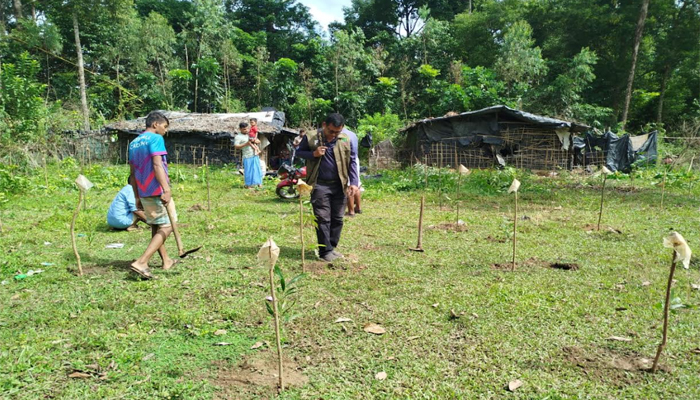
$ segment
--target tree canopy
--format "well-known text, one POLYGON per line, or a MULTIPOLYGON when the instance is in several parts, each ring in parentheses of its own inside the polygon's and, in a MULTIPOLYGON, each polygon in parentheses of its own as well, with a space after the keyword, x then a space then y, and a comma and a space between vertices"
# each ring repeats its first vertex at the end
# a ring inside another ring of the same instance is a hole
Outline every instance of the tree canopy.
MULTIPOLYGON (((92 125, 143 114, 152 109, 174 109, 198 112, 234 112, 272 106, 286 112, 290 126, 313 126, 331 109, 344 113, 352 126, 386 116, 392 123, 501 104, 603 127, 614 127, 621 122, 643 0, 624 2, 596 0, 474 0, 459 2, 440 0, 354 0, 344 11, 344 20, 324 32, 305 5, 296 0, 189 0, 47 1, 7 0, 0 3, 0 140, 29 140, 54 129, 79 129, 81 104, 77 47, 83 57, 86 99, 92 125)), ((655 0, 650 2, 638 48, 626 129, 645 129, 654 124, 673 130, 700 115, 700 0, 655 0)))

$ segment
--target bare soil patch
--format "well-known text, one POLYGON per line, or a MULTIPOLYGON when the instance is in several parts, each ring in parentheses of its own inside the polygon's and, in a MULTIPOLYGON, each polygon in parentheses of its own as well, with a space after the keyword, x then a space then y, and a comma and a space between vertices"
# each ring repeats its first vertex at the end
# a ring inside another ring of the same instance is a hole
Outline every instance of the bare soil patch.
POLYGON ((489 242, 496 243, 505 243, 507 239, 503 238, 497 238, 490 235, 483 239, 489 242))
POLYGON ((205 207, 199 204, 195 204, 188 209, 190 211, 204 211, 205 209, 205 207))
MULTIPOLYGON (((549 267, 550 264, 547 262, 533 257, 523 261, 517 262, 516 260, 515 267, 516 269, 520 268, 520 269, 524 268, 539 267, 549 267)), ((492 264, 491 268, 495 270, 512 270, 513 266, 512 262, 508 262, 504 263, 498 263, 492 264)))
MULTIPOLYGON (((278 375, 277 353, 270 350, 255 353, 245 357, 238 365, 230 367, 222 365, 212 383, 222 389, 215 394, 215 399, 246 399, 250 398, 263 399, 269 399, 275 397, 277 393, 278 375)), ((304 375, 301 367, 292 360, 285 358, 283 364, 283 369, 285 388, 302 386, 308 383, 308 378, 304 375)))
POLYGON ((444 222, 437 225, 431 225, 426 228, 431 229, 449 231, 464 232, 468 230, 467 225, 464 223, 459 224, 461 223, 444 222))
POLYGON ((555 262, 549 265, 550 268, 571 271, 575 271, 579 269, 580 268, 578 264, 576 263, 555 262))
POLYGON ((344 258, 336 260, 330 263, 323 261, 306 261, 306 272, 311 274, 318 275, 333 274, 338 275, 347 272, 358 272, 367 268, 367 266, 359 263, 359 257, 355 254, 346 254, 344 258))
MULTIPOLYGON (((569 346, 562 349, 565 359, 569 362, 581 368, 587 376, 606 381, 611 380, 621 386, 630 384, 641 379, 641 375, 629 374, 632 373, 649 372, 653 362, 653 356, 646 357, 630 351, 622 352, 606 348, 600 348, 584 349, 574 346, 569 346)), ((669 367, 663 364, 659 364, 659 370, 666 372, 670 372, 669 367)))
MULTIPOLYGON (((612 227, 602 225, 604 226, 601 226, 600 232, 605 233, 622 234, 623 232, 619 229, 612 227)), ((597 232, 597 225, 593 224, 588 224, 583 227, 583 231, 584 230, 589 233, 593 232, 597 232)))
MULTIPOLYGON (((534 257, 520 262, 515 262, 515 268, 518 269, 537 267, 558 269, 570 271, 575 271, 580 268, 577 263, 557 262, 551 262, 545 261, 534 257)), ((498 263, 492 264, 491 268, 495 270, 510 270, 514 267, 510 261, 505 263, 498 263)))

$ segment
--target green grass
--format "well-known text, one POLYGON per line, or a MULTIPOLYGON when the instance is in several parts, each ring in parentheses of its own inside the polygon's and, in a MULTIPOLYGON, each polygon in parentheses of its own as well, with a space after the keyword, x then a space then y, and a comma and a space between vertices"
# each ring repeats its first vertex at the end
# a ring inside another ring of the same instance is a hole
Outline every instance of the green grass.
MULTIPOLYGON (((670 228, 681 232, 698 252, 697 203, 696 177, 674 175, 661 212, 657 173, 649 172, 609 180, 603 224, 623 232, 588 232, 584 227, 597 221, 600 179, 567 174, 552 179, 522 174, 518 231, 518 261, 535 260, 513 272, 496 270, 491 265, 510 262, 513 196, 504 193, 515 171, 477 171, 462 182, 463 194, 455 195, 456 175, 443 174, 443 188, 452 200, 463 199, 460 215, 469 228, 465 233, 431 227, 455 220, 454 208, 438 209, 439 174, 431 171, 423 243, 426 253, 408 252, 415 244, 418 209, 423 181, 419 170, 410 170, 367 181, 362 215, 347 220, 339 250, 349 259, 331 269, 310 263, 313 272, 301 281, 293 320, 285 324, 284 350, 310 380, 305 386, 288 389, 280 399, 430 398, 609 399, 700 399, 700 356, 691 351, 700 346, 700 319, 695 308, 672 313, 668 346, 662 358, 664 370, 654 375, 628 366, 642 358, 652 359, 660 340, 661 310, 671 253, 661 245, 670 228), (578 263, 577 272, 546 268, 537 261, 578 263), (388 332, 380 337, 363 332, 363 324, 380 323, 388 332), (525 385, 512 394, 503 389, 512 379, 521 379, 525 385), (630 343, 607 340, 610 336, 629 337, 630 343), (373 378, 381 370, 389 375, 383 382, 373 378), (334 324, 338 317, 353 318, 351 323, 334 324)), ((127 175, 127 168, 94 166, 82 170, 98 186, 91 190, 77 223, 78 243, 86 274, 78 277, 68 230, 78 193, 72 183, 80 167, 66 162, 52 166, 49 188, 44 188, 43 172, 4 178, 20 187, 0 207, 5 232, 0 237, 0 298, 0 395, 5 398, 115 399, 120 398, 190 399, 274 397, 270 388, 219 387, 222 375, 244 361, 272 353, 274 349, 249 350, 256 341, 274 342, 273 324, 265 309, 267 270, 256 263, 256 251, 270 235, 282 249, 278 264, 289 278, 301 271, 298 229, 298 203, 278 200, 273 193, 275 181, 266 182, 263 191, 242 190, 241 178, 229 168, 212 169, 212 211, 206 212, 206 189, 201 168, 181 167, 184 180, 173 185, 185 248, 203 244, 205 248, 170 271, 157 270, 158 256, 151 261, 157 281, 137 281, 127 271, 128 262, 140 255, 148 243, 148 232, 111 232, 105 224, 106 209, 127 175), (18 281, 13 279, 16 272, 42 268, 46 272, 18 281), (67 376, 74 371, 88 372, 90 379, 72 379, 67 376), (105 249, 106 243, 125 243, 124 249, 105 249), (190 210, 198 203, 203 211, 190 210)), ((697 263, 677 271, 674 293, 686 304, 700 304, 700 293, 689 288, 700 280, 697 263)), ((316 242, 311 224, 305 229, 307 244, 316 242)), ((168 251, 177 253, 173 239, 168 240, 168 251)), ((309 244, 306 259, 314 258, 309 244)))

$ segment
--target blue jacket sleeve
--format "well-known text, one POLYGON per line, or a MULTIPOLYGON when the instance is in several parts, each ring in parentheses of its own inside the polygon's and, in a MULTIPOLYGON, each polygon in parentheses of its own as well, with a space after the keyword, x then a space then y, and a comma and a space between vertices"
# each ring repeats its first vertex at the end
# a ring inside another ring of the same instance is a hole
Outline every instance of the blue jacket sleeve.
POLYGON ((296 152, 296 156, 297 156, 304 159, 312 159, 314 158, 313 153, 310 149, 308 142, 308 138, 309 137, 305 136, 304 137, 299 144, 298 148, 296 152))

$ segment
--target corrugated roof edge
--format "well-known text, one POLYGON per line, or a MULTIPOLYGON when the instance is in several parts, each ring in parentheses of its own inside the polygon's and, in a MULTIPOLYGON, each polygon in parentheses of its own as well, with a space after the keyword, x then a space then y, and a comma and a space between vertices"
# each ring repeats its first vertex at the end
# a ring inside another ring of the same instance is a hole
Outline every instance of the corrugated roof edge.
POLYGON ((561 128, 566 127, 575 132, 583 132, 591 128, 589 126, 575 122, 571 122, 534 114, 525 111, 513 109, 504 105, 497 105, 478 110, 465 112, 455 115, 432 118, 428 118, 417 121, 407 126, 400 130, 402 132, 406 131, 420 124, 451 119, 469 116, 473 116, 503 112, 517 119, 523 120, 527 122, 532 122, 549 125, 556 125, 561 128))

